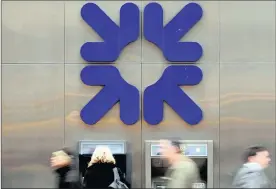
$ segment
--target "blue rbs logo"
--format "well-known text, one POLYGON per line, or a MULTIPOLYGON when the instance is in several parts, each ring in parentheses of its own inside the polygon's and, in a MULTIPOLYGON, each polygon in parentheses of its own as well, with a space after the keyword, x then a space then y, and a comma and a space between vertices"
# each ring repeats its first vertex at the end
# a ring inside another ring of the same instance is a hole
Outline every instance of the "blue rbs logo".
MULTIPOLYGON (((203 74, 200 68, 196 66, 176 66, 172 65, 167 67, 158 81, 145 89, 143 101, 143 116, 146 122, 152 125, 158 125, 163 119, 164 101, 187 123, 191 125, 196 125, 203 119, 203 113, 199 106, 179 87, 182 86, 190 86, 199 84, 202 79, 203 74)), ((80 51, 82 58, 88 62, 93 62, 108 63, 116 61, 125 47, 130 43, 135 41, 139 38, 140 22, 140 12, 138 7, 132 3, 127 3, 122 6, 120 10, 120 26, 117 26, 95 3, 86 3, 81 10, 81 15, 83 19, 105 42, 87 42, 82 46, 80 51)), ((137 88, 129 84, 122 78, 118 69, 114 66, 109 65, 101 66, 90 65, 84 68, 81 72, 81 79, 84 84, 91 86, 103 86, 103 89, 91 100, 85 105, 80 114, 83 121, 87 124, 92 125, 98 122, 116 103, 120 102, 120 117, 123 123, 130 125, 134 124, 140 119, 140 101, 139 92, 137 88)), ((143 33, 146 40, 154 44, 162 51, 165 58, 171 62, 195 62, 199 60, 203 53, 201 45, 196 42, 178 42, 182 37, 190 31, 192 27, 198 23, 202 16, 203 10, 197 3, 189 3, 165 26, 163 26, 163 8, 157 3, 150 3, 145 7, 144 14, 143 33)))

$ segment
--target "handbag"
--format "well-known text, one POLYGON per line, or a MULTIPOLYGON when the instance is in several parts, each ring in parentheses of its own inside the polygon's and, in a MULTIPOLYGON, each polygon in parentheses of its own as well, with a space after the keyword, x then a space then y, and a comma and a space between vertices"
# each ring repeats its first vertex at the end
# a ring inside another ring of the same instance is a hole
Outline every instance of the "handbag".
POLYGON ((117 168, 113 168, 114 177, 114 181, 108 186, 112 188, 119 189, 119 188, 122 189, 128 189, 127 185, 122 182, 121 183, 120 177, 118 171, 118 169, 117 168))

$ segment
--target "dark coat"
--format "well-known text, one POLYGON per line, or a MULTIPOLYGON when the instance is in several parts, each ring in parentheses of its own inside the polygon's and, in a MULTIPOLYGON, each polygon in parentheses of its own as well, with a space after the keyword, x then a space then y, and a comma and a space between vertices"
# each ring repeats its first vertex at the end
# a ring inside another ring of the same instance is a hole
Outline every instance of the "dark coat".
POLYGON ((74 189, 81 188, 81 185, 79 181, 77 172, 76 167, 76 162, 74 156, 71 156, 71 165, 70 165, 56 169, 55 171, 57 175, 57 181, 58 187, 59 189, 63 189, 74 188, 74 189))
POLYGON ((60 168, 55 170, 55 171, 57 174, 57 176, 58 188, 61 189, 71 188, 71 184, 68 180, 67 178, 68 176, 69 170, 70 172, 70 167, 68 166, 67 166, 60 168))
MULTIPOLYGON (((112 163, 96 163, 89 167, 88 167, 85 174, 83 184, 84 182, 84 188, 109 188, 109 185, 114 181, 114 177, 113 168, 115 168, 117 166, 112 163)), ((128 185, 124 179, 124 178, 121 172, 119 171, 120 180, 126 184, 128 185)))

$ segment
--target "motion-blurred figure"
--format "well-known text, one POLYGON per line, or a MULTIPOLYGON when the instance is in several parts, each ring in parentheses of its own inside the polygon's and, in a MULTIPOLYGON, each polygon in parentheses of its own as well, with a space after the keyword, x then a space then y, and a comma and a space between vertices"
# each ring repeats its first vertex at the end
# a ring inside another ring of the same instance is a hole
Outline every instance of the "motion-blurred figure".
POLYGON ((167 188, 192 188, 194 184, 198 182, 200 180, 199 177, 199 172, 196 164, 194 161, 187 157, 182 154, 180 146, 180 142, 178 141, 161 140, 160 143, 161 149, 161 153, 167 158, 170 165, 166 174, 166 178, 168 179, 168 183, 167 188))
POLYGON ((57 175, 57 182, 58 188, 66 189, 67 188, 77 188, 78 186, 77 181, 78 179, 75 164, 76 166, 75 159, 73 153, 68 150, 69 149, 64 148, 64 149, 52 153, 51 162, 51 166, 54 170, 57 175))
POLYGON ((97 146, 92 156, 85 174, 83 184, 85 189, 86 188, 128 188, 126 184, 127 184, 122 173, 119 168, 116 167, 116 162, 110 150, 107 146, 97 146))
POLYGON ((271 160, 269 154, 268 150, 264 147, 258 146, 254 147, 252 147, 247 150, 244 157, 244 163, 237 173, 233 181, 233 187, 238 188, 271 188, 272 186, 270 182, 266 176, 264 172, 264 170, 269 164, 271 160))

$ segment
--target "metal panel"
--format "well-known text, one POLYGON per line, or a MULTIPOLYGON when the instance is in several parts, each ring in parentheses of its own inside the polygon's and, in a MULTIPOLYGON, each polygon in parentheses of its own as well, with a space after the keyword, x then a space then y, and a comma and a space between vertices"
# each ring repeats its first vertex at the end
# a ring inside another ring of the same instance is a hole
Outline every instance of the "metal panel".
MULTIPOLYGON (((128 141, 127 167, 128 165, 127 175, 131 175, 132 183, 132 187, 141 187, 141 123, 140 121, 131 126, 124 125, 120 120, 119 113, 119 105, 115 105, 112 110, 108 112, 106 116, 95 125, 85 125, 81 120, 79 116, 79 112, 88 101, 97 94, 101 87, 89 87, 83 84, 80 78, 80 73, 84 65, 78 64, 66 64, 65 68, 66 77, 65 75, 66 103, 65 114, 66 126, 65 124, 66 132, 66 145, 76 147, 79 140, 124 140, 128 141)), ((118 64, 116 65, 120 70, 122 75, 129 83, 135 85, 140 91, 141 87, 141 65, 137 64, 126 65, 124 64, 118 64)))
POLYGON ((221 66, 220 71, 220 155, 220 187, 229 187, 232 181, 232 177, 239 166, 241 166, 243 153, 246 148, 253 145, 263 145, 269 148, 272 155, 272 163, 273 167, 268 168, 268 176, 272 179, 274 179, 275 171, 275 106, 275 64, 254 64, 250 63, 246 64, 229 64, 221 66))
MULTIPOLYGON (((197 62, 204 63, 208 63, 217 64, 219 59, 219 24, 219 1, 195 1, 201 6, 203 10, 203 14, 202 18, 191 30, 188 34, 182 37, 180 41, 192 41, 197 42, 201 44, 204 52, 202 58, 197 62)), ((142 64, 167 62, 163 56, 162 52, 153 44, 146 41, 143 36, 142 47, 142 64)), ((166 25, 185 5, 189 3, 189 1, 154 1, 159 3, 163 7, 164 15, 164 25, 166 25)), ((142 1, 142 6, 143 8, 152 1, 142 1)), ((144 9, 141 9, 141 14, 143 14, 144 9)))
POLYGON ((63 2, 45 1, 13 1, 15 2, 7 1, 2 2, 2 59, 3 63, 64 63, 64 6, 63 2))
POLYGON ((221 49, 220 62, 223 63, 262 63, 266 62, 275 63, 275 1, 220 1, 220 51, 221 49))
MULTIPOLYGON (((90 27, 83 21, 80 12, 83 5, 87 3, 82 1, 74 1, 70 2, 66 1, 65 4, 65 33, 66 31, 65 43, 66 45, 65 54, 66 63, 80 63, 84 62, 80 55, 80 47, 86 42, 96 42, 103 41, 99 35, 90 27)), ((138 40, 133 43, 129 44, 121 53, 117 61, 121 63, 134 63, 141 64, 141 36, 139 36, 138 40)), ((120 16, 120 9, 122 5, 126 3, 125 1, 94 1, 99 7, 104 10, 109 17, 117 24, 119 24, 120 16)), ((133 1, 138 7, 141 7, 141 1, 133 1)))
POLYGON ((145 174, 143 175, 145 175, 143 179, 144 179, 144 183, 146 184, 142 185, 143 188, 147 188, 147 186, 149 186, 148 188, 151 188, 152 184, 150 179, 148 178, 151 178, 151 155, 150 157, 151 151, 151 144, 153 144, 148 141, 145 141, 144 146, 145 144, 144 149, 144 170, 143 170, 145 174))
MULTIPOLYGON (((218 172, 219 168, 218 166, 219 158, 218 154, 219 130, 219 103, 219 65, 215 64, 210 64, 206 65, 200 64, 199 66, 203 71, 203 78, 204 78, 200 84, 196 86, 187 87, 183 87, 184 91, 201 107, 204 113, 204 120, 197 125, 193 126, 189 126, 174 113, 167 105, 164 105, 164 120, 159 125, 153 126, 149 125, 143 121, 142 132, 142 140, 158 140, 163 138, 174 137, 178 137, 184 140, 214 140, 214 187, 218 187, 218 172)), ((144 88, 154 83, 161 75, 163 71, 167 65, 163 64, 143 64, 142 67, 142 77, 143 81, 142 86, 144 88)))
MULTIPOLYGON (((208 173, 207 188, 213 188, 213 183, 214 179, 213 172, 213 168, 214 164, 213 159, 214 158, 213 153, 213 141, 209 140, 181 140, 183 141, 179 141, 183 144, 206 144, 208 149, 208 173)), ((150 178, 151 178, 151 146, 154 145, 159 145, 159 141, 157 140, 146 140, 145 143, 145 166, 144 164, 145 170, 145 188, 151 188, 152 184, 151 182, 152 182, 150 178)))
POLYGON ((2 85, 3 89, 2 108, 2 174, 4 178, 2 181, 2 187, 7 188, 42 188, 55 187, 54 175, 50 167, 50 162, 49 158, 51 153, 55 150, 62 147, 64 135, 64 98, 63 94, 64 90, 64 72, 63 65, 47 64, 33 65, 10 65, 4 64, 2 68, 2 85))

